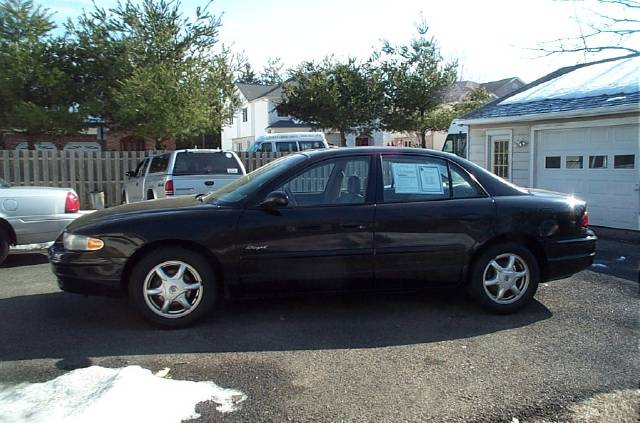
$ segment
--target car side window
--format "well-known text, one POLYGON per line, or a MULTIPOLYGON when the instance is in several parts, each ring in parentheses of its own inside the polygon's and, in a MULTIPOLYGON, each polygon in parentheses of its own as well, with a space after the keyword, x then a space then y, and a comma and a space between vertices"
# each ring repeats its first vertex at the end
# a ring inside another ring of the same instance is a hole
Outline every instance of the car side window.
POLYGON ((295 141, 291 141, 289 142, 276 142, 276 151, 279 152, 289 152, 298 151, 298 147, 296 142, 295 141))
POLYGON ((324 147, 321 141, 300 141, 299 143, 300 149, 301 151, 313 149, 319 149, 324 147))
POLYGON ((370 159, 365 156, 360 157, 352 157, 329 160, 318 163, 292 178, 280 186, 276 191, 284 191, 289 197, 290 207, 305 206, 337 205, 360 204, 364 203, 367 191, 370 159))
POLYGON ((456 165, 450 162, 449 168, 450 170, 452 194, 453 198, 471 198, 484 196, 484 194, 480 187, 470 178, 471 177, 456 165))
POLYGON ((140 177, 144 176, 144 173, 146 169, 148 162, 149 159, 146 159, 141 162, 138 165, 135 172, 135 177, 140 177))
POLYGON ((270 142, 263 142, 265 143, 261 143, 256 150, 258 152, 272 152, 272 143, 270 142))
POLYGON ((425 201, 446 199, 450 198, 448 169, 446 161, 437 158, 421 156, 382 156, 383 201, 387 203, 425 201))
POLYGON ((169 154, 165 154, 153 157, 149 170, 149 173, 162 173, 166 172, 168 167, 169 161, 169 154))

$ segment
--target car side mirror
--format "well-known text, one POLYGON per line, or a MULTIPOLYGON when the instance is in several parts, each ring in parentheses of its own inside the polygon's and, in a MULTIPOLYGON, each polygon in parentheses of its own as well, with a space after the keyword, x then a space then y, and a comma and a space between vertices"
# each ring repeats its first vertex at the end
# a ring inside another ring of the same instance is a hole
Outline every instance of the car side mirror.
POLYGON ((135 171, 128 171, 124 174, 128 177, 134 177, 136 173, 135 171))
POLYGON ((272 209, 286 207, 289 203, 288 195, 282 191, 273 191, 260 203, 260 207, 268 209, 272 209))

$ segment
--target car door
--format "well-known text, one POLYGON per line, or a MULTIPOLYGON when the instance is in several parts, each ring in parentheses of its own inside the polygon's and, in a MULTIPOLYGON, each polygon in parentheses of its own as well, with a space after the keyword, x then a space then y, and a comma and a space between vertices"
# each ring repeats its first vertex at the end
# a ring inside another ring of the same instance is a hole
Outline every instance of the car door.
POLYGON ((160 198, 164 198, 165 196, 164 184, 167 178, 167 175, 171 153, 167 153, 152 157, 147 174, 144 180, 144 188, 142 191, 142 199, 145 200, 160 198))
POLYGON ((465 265, 469 262, 471 252, 480 239, 484 239, 492 233, 495 217, 495 209, 493 201, 466 171, 453 163, 441 158, 424 155, 381 155, 377 205, 376 209, 374 242, 375 254, 375 276, 377 286, 387 288, 418 288, 429 285, 449 285, 459 282, 465 265))
POLYGON ((238 243, 240 251, 240 262, 237 273, 243 290, 252 292, 280 291, 339 290, 365 288, 372 286, 373 272, 372 258, 373 251, 374 195, 375 185, 371 180, 371 158, 367 154, 341 158, 329 159, 311 165, 270 188, 267 192, 282 191, 288 194, 289 202, 288 206, 272 210, 265 210, 256 205, 245 210, 238 223, 238 243))
POLYGON ((144 178, 148 167, 149 158, 145 158, 142 162, 140 162, 136 168, 135 173, 127 181, 125 185, 125 198, 129 203, 133 202, 137 202, 142 200, 143 185, 144 178))

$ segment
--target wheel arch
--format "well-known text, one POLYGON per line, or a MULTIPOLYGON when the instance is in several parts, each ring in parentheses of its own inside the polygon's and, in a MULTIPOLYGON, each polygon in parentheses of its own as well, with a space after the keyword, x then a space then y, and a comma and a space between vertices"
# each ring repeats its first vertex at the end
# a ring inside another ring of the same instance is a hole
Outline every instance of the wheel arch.
POLYGON ((17 236, 14 229, 13 228, 9 222, 4 219, 0 217, 0 230, 4 230, 4 232, 6 232, 9 237, 9 241, 10 245, 17 245, 17 236))
POLYGON ((221 261, 210 250, 203 245, 193 241, 183 240, 175 239, 177 240, 168 240, 154 241, 144 245, 135 251, 127 261, 123 270, 121 277, 121 285, 123 292, 129 292, 127 290, 131 273, 135 265, 148 253, 155 250, 166 247, 179 247, 184 248, 208 259, 212 264, 215 274, 217 282, 217 287, 219 294, 223 295, 225 292, 224 270, 221 261))
POLYGON ((471 272, 479 256, 487 249, 500 244, 509 243, 518 243, 529 249, 536 259, 540 272, 541 280, 545 280, 547 267, 548 264, 546 254, 542 245, 538 240, 531 236, 520 233, 505 233, 490 239, 476 248, 465 270, 465 274, 463 280, 465 285, 469 283, 471 272))

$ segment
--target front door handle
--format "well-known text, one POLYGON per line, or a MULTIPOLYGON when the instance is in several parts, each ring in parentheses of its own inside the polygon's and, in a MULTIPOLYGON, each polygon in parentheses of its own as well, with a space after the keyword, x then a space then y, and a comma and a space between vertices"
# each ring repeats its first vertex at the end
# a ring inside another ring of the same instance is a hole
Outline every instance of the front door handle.
POLYGON ((357 223, 344 223, 340 225, 341 228, 346 229, 354 229, 361 230, 366 229, 366 225, 365 224, 357 223))

